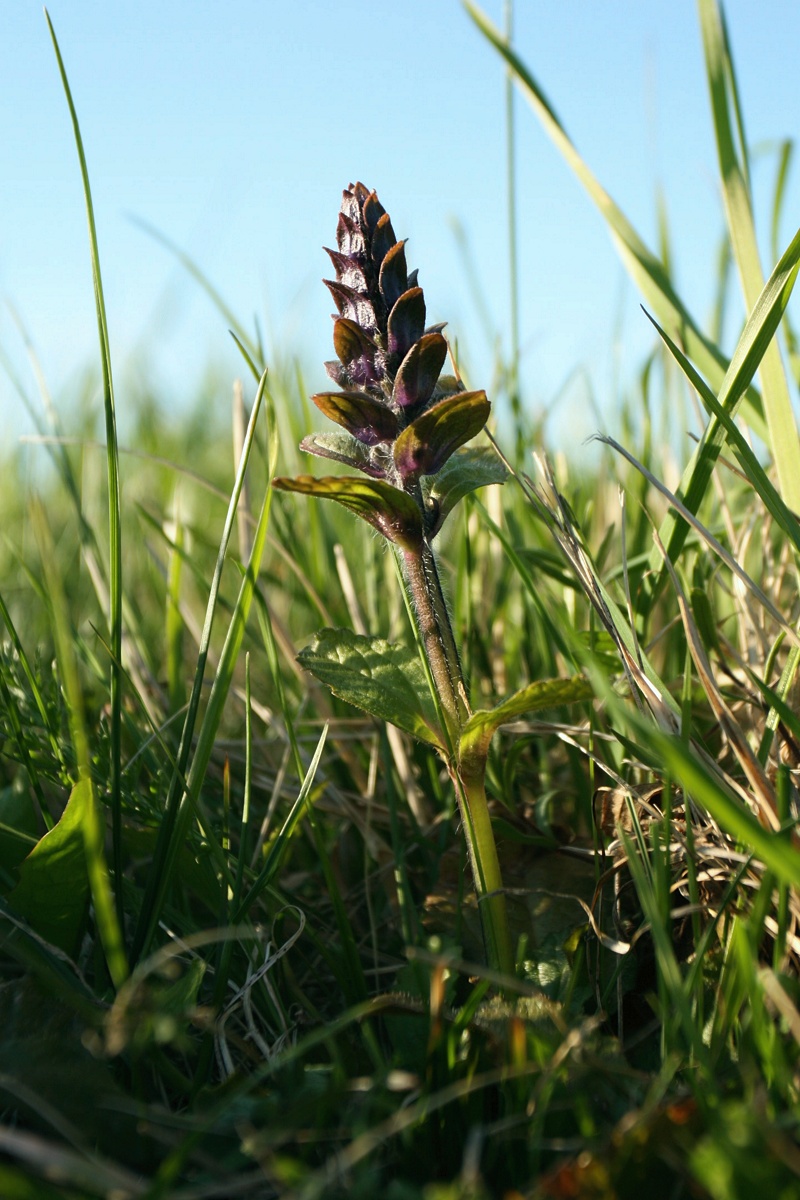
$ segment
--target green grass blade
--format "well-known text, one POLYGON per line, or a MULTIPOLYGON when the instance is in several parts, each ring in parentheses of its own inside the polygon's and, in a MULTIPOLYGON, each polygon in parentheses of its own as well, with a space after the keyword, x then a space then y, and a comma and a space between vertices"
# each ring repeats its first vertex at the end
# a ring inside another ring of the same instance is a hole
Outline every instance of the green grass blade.
MULTIPOLYGON (((15 757, 22 766, 36 795, 40 811, 44 819, 48 819, 48 812, 46 803, 34 757, 30 753, 25 734, 25 724, 15 695, 6 679, 6 664, 0 659, 0 708, 10 728, 6 734, 14 751, 9 757, 15 757)), ((27 838, 22 831, 3 825, 2 832, 16 838, 27 838)))
POLYGON ((267 659, 281 712, 299 780, 302 780, 304 773, 302 757, 296 735, 293 717, 289 709, 283 678, 280 668, 277 645, 268 601, 260 587, 256 590, 257 616, 267 659))
MULTIPOLYGON (((790 297, 800 269, 800 230, 798 230, 758 298, 744 328, 717 396, 718 405, 732 419, 746 390, 777 329, 790 297)), ((726 436, 726 428, 716 416, 712 416, 700 442, 683 473, 678 494, 687 510, 695 515, 706 493, 716 461, 726 436)), ((669 557, 674 563, 680 555, 688 530, 685 520, 670 511, 662 523, 659 534, 669 557)), ((654 572, 664 572, 659 552, 654 549, 650 565, 654 572)), ((654 594, 658 583, 652 582, 650 594, 654 594)))
POLYGON ((12 911, 4 898, 0 898, 0 929, 3 952, 29 971, 41 984, 45 990, 55 995, 73 1010, 79 1013, 89 1026, 99 1023, 106 1011, 92 994, 87 985, 66 957, 33 932, 25 922, 12 911))
POLYGON ((110 349, 96 228, 87 165, 76 111, 56 36, 49 15, 45 9, 46 17, 71 118, 80 167, 88 225, 92 271, 100 347, 106 432, 109 529, 109 621, 111 643, 110 682, 111 768, 112 855, 118 922, 121 929, 124 923, 122 887, 123 864, 122 855, 121 767, 122 558, 120 481, 114 393, 110 349))
POLYGON ((770 238, 770 249, 772 258, 777 260, 780 250, 780 227, 786 193, 786 188, 795 144, 788 138, 780 143, 778 162, 778 167, 774 191, 771 215, 770 238))
POLYGON ((800 522, 792 511, 788 509, 746 440, 727 412, 718 402, 702 378, 664 330, 657 323, 653 322, 660 335, 713 418, 724 428, 725 434, 745 474, 775 521, 800 553, 800 522))
MULTIPOLYGON (((648 860, 646 850, 621 828, 620 837, 626 852, 627 863, 653 939, 661 986, 660 990, 666 998, 662 1015, 664 1033, 669 1034, 670 1016, 681 1025, 687 1046, 701 1061, 708 1056, 702 1040, 702 1029, 698 1031, 673 945, 670 916, 662 911, 657 880, 657 853, 654 845, 652 865, 648 860)), ((636 828, 641 838, 641 830, 636 822, 636 828)))
POLYGON ((667 769, 693 799, 706 808, 725 831, 740 842, 769 868, 779 880, 795 888, 800 887, 800 853, 789 844, 782 833, 774 833, 763 826, 749 809, 726 791, 682 740, 652 730, 650 736, 667 769))
POLYGON ((180 512, 179 491, 175 492, 173 510, 173 520, 174 538, 169 546, 166 597, 165 634, 169 711, 171 715, 179 712, 185 702, 185 688, 183 678, 183 620, 180 610, 180 596, 184 546, 184 528, 180 512))
MULTIPOLYGON (((518 270, 519 260, 517 206, 517 173, 513 73, 507 68, 505 84, 506 168, 508 239, 510 359, 508 369, 508 391, 515 428, 517 454, 520 458, 524 442, 519 384, 520 339, 519 334, 519 293, 518 270)), ((504 0, 506 38, 510 45, 513 34, 514 5, 512 0, 504 0)))
POLYGON ((329 727, 325 725, 319 738, 317 746, 297 797, 279 832, 270 847, 260 872, 232 917, 232 923, 237 924, 245 918, 260 894, 272 882, 279 867, 287 845, 302 814, 315 779, 329 727))
POLYGON ((41 556, 52 616, 57 661, 66 703, 71 736, 77 765, 78 782, 75 787, 84 789, 81 817, 86 863, 95 916, 111 979, 118 989, 125 980, 128 973, 121 927, 118 919, 105 857, 103 824, 98 809, 91 769, 91 757, 85 722, 83 699, 74 652, 74 641, 61 579, 54 565, 54 548, 43 508, 37 502, 32 511, 32 520, 41 556))
POLYGON ((63 754, 57 736, 57 730, 53 728, 52 722, 29 660, 2 595, 0 595, 0 612, 23 671, 36 707, 42 722, 42 726, 46 733, 49 745, 55 759, 63 768, 64 764, 63 754))
POLYGON ((228 507, 219 550, 210 588, 194 679, 179 747, 176 766, 165 803, 164 812, 132 949, 132 962, 136 962, 148 945, 158 920, 157 912, 163 902, 167 881, 166 865, 169 858, 174 865, 176 827, 182 797, 185 791, 184 780, 188 780, 188 767, 195 727, 199 711, 212 628, 227 551, 237 516, 238 504, 255 436, 256 426, 265 392, 266 376, 265 370, 256 394, 239 465, 228 507))
MULTIPOLYGON (((507 63, 545 130, 601 212, 623 263, 648 304, 673 336, 687 347, 688 353, 715 387, 721 384, 727 364, 724 355, 702 332, 674 290, 664 266, 648 248, 621 210, 595 177, 579 154, 535 79, 498 29, 480 9, 469 0, 465 0, 465 7, 476 25, 507 63)), ((749 398, 748 420, 761 436, 763 431, 758 400, 754 392, 749 398)))
MULTIPOLYGON (((747 310, 753 309, 763 289, 764 280, 759 257, 745 162, 739 162, 729 106, 730 97, 741 136, 741 119, 734 74, 717 0, 699 0, 699 9, 726 218, 732 246, 747 310)), ((777 343, 773 342, 766 349, 760 368, 764 409, 769 431, 769 444, 775 463, 782 496, 791 508, 800 511, 800 472, 796 469, 800 456, 800 438, 792 410, 788 386, 777 343)))

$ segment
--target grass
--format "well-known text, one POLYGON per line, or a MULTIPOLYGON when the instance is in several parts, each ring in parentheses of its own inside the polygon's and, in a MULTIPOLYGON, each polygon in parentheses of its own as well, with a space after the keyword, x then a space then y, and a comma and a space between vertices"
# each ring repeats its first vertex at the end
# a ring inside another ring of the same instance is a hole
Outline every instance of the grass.
MULTIPOLYGON (((548 464, 517 395, 517 363, 502 364, 514 427, 496 443, 510 470, 507 482, 464 499, 439 553, 473 713, 461 732, 464 749, 481 757, 506 901, 514 971, 487 964, 454 789, 414 707, 392 710, 400 729, 347 704, 308 674, 323 626, 386 639, 375 653, 385 680, 420 664, 393 557, 351 513, 271 490, 275 470, 303 471, 296 445, 309 429, 300 369, 270 370, 258 340, 237 325, 248 406, 233 398, 233 477, 219 451, 221 432, 201 419, 180 431, 148 408, 132 455, 117 444, 99 257, 77 117, 73 112, 91 235, 104 397, 106 445, 64 439, 53 414, 42 496, 26 496, 18 459, 8 462, 3 489, 0 832, 1 1194, 15 1197, 388 1197, 392 1200, 510 1197, 735 1197, 800 1195, 797 772, 799 766, 796 428, 776 333, 797 347, 787 307, 800 263, 800 235, 776 259, 766 281, 756 258, 743 119, 721 14, 710 0, 700 5, 729 251, 720 261, 718 312, 735 284, 723 264, 733 261, 748 319, 728 350, 685 309, 663 260, 650 251, 582 161, 524 63, 477 9, 469 10, 603 215, 654 321, 654 348, 622 410, 623 442, 606 441, 591 476, 548 464), (688 395, 703 415, 702 438, 675 464, 676 430, 657 430, 654 414, 682 410, 688 395)), ((783 151, 772 225, 777 228, 789 154, 783 151)))

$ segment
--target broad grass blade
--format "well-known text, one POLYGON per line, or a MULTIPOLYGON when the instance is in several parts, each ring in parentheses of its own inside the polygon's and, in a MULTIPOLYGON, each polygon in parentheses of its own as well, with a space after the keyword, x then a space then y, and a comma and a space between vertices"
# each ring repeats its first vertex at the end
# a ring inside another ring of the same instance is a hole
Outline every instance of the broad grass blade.
MULTIPOLYGON (((699 0, 699 9, 724 205, 733 253, 747 310, 754 309, 764 285, 753 218, 742 121, 734 70, 717 0, 699 0), (742 158, 738 155, 730 111, 732 105, 742 158)), ((800 458, 800 439, 792 410, 787 381, 777 343, 772 341, 765 350, 760 367, 764 410, 769 432, 769 444, 775 463, 782 495, 791 509, 800 510, 800 473, 796 467, 800 458)))
MULTIPOLYGON (((689 354, 716 387, 721 385, 727 364, 725 357, 716 345, 704 335, 674 289, 664 265, 645 244, 619 207, 601 185, 578 152, 536 80, 499 30, 477 6, 465 0, 465 7, 477 26, 506 62, 545 130, 601 212, 623 263, 645 299, 674 338, 686 346, 689 354)), ((754 391, 749 397, 748 420, 761 437, 764 429, 759 400, 754 391)))
MULTIPOLYGON (((736 414, 739 404, 777 329, 790 297, 800 269, 800 230, 798 230, 758 298, 747 321, 717 395, 717 403, 731 420, 736 414)), ((701 440, 683 474, 678 493, 686 509, 693 514, 697 512, 706 493, 716 461, 726 437, 726 427, 717 416, 712 416, 701 440)), ((669 558, 675 563, 680 555, 688 529, 686 522, 671 511, 663 520, 659 533, 669 558)), ((650 562, 653 570, 664 569, 655 550, 650 562)), ((655 593, 657 586, 655 581, 651 586, 651 596, 655 593)))

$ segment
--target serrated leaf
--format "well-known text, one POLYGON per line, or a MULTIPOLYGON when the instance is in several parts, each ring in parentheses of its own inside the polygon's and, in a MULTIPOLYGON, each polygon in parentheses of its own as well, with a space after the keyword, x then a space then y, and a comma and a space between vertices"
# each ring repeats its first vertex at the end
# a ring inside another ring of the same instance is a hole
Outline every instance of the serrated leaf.
POLYGON ((491 710, 481 710, 474 713, 467 722, 460 740, 460 754, 462 761, 467 757, 485 756, 493 735, 499 727, 527 713, 588 700, 594 696, 593 688, 583 676, 574 676, 568 679, 558 679, 537 681, 520 690, 491 710))
POLYGON ((438 506, 438 516, 431 536, 438 532, 448 515, 463 497, 480 488, 494 484, 504 483, 508 473, 500 458, 491 446, 462 448, 454 453, 435 476, 422 486, 429 498, 435 501, 438 506))
POLYGON ((404 480, 417 480, 420 476, 436 474, 459 447, 475 436, 486 424, 491 407, 484 391, 458 393, 439 401, 414 420, 398 437, 394 446, 394 462, 404 480))
POLYGON ((415 648, 391 643, 379 638, 359 635, 347 629, 328 629, 321 630, 298 656, 299 662, 341 699, 437 747, 441 746, 436 715, 425 672, 415 648))
POLYGON ((284 490, 336 501, 369 523, 388 539, 406 550, 418 550, 422 539, 422 521, 420 511, 412 497, 382 480, 363 480, 351 477, 316 477, 305 475, 293 478, 275 478, 273 487, 284 490))

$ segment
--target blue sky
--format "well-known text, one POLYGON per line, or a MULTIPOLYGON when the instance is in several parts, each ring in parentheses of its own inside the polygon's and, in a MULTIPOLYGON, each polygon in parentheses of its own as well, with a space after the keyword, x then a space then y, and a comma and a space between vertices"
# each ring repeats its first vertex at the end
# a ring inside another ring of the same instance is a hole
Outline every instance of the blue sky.
MULTIPOLYGON (((302 356, 310 389, 326 385, 321 361, 330 356, 330 297, 318 281, 331 270, 320 246, 332 243, 342 187, 356 177, 377 189, 424 287, 430 320, 447 320, 461 347, 473 387, 491 384, 493 352, 466 280, 452 222, 465 230, 486 309, 497 332, 507 328, 508 292, 503 68, 457 0, 51 0, 51 11, 81 122, 95 203, 122 428, 128 382, 137 374, 174 410, 189 403, 209 361, 232 379, 242 367, 222 319, 166 251, 134 222, 135 217, 153 225, 192 254, 244 322, 260 319, 272 356, 302 356)), ((663 188, 672 227, 678 290, 700 321, 709 310, 721 217, 697 12, 691 0, 666 5, 630 0, 516 0, 515 43, 593 170, 649 243, 656 243, 656 188, 663 188)), ((66 414, 85 367, 97 359, 96 330, 78 163, 49 36, 39 0, 4 0, 0 73, 0 347, 35 397, 35 384, 9 304, 20 314, 40 357, 49 387, 66 414)), ((520 96, 516 101, 523 391, 532 410, 550 403, 576 368, 586 368, 606 426, 612 429, 616 371, 631 376, 652 337, 598 215, 520 96)), ((726 8, 751 145, 796 135, 800 125, 796 56, 800 38, 800 4, 733 0, 726 8)), ((553 424, 553 439, 589 435, 598 425, 577 391, 553 424)), ((0 416, 8 437, 32 428, 5 374, 0 370, 0 416)), ((775 159, 765 153, 755 167, 757 217, 766 230, 775 159)), ((796 169, 790 179, 784 245, 798 222, 800 191, 796 169)), ((502 24, 503 0, 484 0, 484 12, 502 24)))

